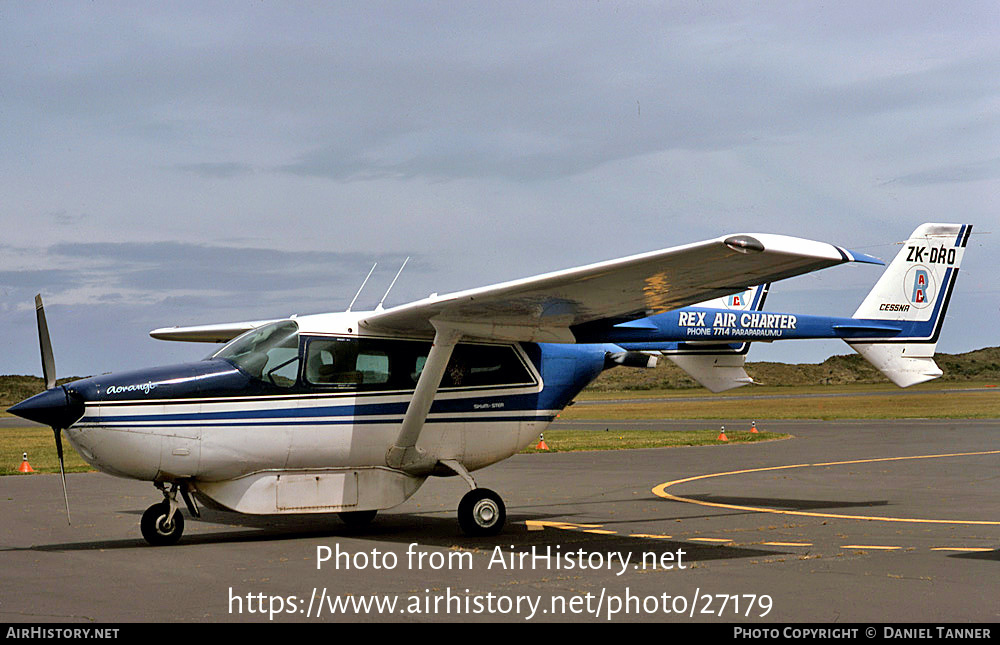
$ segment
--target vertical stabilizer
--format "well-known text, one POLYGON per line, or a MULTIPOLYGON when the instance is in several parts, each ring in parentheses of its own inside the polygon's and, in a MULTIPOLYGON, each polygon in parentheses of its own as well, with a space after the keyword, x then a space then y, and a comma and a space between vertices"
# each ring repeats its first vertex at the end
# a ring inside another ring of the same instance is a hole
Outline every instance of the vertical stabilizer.
MULTIPOLYGON (((700 345, 692 343, 684 343, 676 350, 661 352, 699 384, 714 393, 725 391, 753 383, 744 368, 746 355, 749 350, 750 342, 737 345, 722 345, 716 344, 700 345)), ((746 291, 730 295, 693 305, 692 308, 726 309, 748 311, 761 311, 771 284, 767 283, 750 288, 746 291)))
POLYGON ((900 325, 901 333, 890 339, 852 339, 848 344, 895 384, 904 387, 931 380, 943 375, 933 358, 940 331, 972 227, 972 225, 926 223, 916 229, 855 313, 854 319, 889 321, 900 325))

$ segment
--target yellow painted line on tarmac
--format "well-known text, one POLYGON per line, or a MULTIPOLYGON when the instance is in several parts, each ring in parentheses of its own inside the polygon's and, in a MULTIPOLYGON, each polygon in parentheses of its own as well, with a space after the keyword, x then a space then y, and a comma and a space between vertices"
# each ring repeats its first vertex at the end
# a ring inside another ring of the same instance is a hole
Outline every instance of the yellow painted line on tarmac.
MULTIPOLYGON (((602 535, 617 535, 618 531, 602 530, 596 528, 604 525, 586 524, 579 524, 568 522, 527 520, 525 523, 530 531, 539 531, 549 528, 580 531, 586 533, 602 535)), ((932 547, 930 551, 971 552, 990 552, 998 550, 990 547, 932 547)), ((901 550, 903 546, 877 545, 841 545, 841 549, 870 550, 901 550)), ((810 542, 769 541, 761 543, 762 546, 793 547, 811 547, 815 545, 810 542)), ((691 537, 685 541, 719 544, 734 542, 731 538, 691 537)), ((662 534, 628 534, 629 538, 650 539, 670 539, 674 536, 662 534)))
POLYGON ((549 521, 527 520, 525 522, 529 531, 540 531, 546 528, 553 528, 566 530, 587 529, 595 529, 604 526, 597 524, 580 524, 567 522, 549 521))
POLYGON ((990 552, 998 550, 998 549, 987 547, 932 547, 931 551, 944 551, 967 552, 990 552))
POLYGON ((990 455, 1000 454, 1000 450, 989 451, 882 458, 808 464, 799 464, 749 469, 700 475, 672 481, 660 484, 652 489, 653 494, 665 499, 711 507, 753 512, 825 518, 897 522, 1000 526, 1000 521, 930 519, 922 518, 908 518, 862 515, 853 515, 777 509, 712 502, 697 500, 676 495, 666 492, 667 488, 681 484, 704 479, 724 476, 823 466, 824 467, 843 465, 921 459, 990 455))

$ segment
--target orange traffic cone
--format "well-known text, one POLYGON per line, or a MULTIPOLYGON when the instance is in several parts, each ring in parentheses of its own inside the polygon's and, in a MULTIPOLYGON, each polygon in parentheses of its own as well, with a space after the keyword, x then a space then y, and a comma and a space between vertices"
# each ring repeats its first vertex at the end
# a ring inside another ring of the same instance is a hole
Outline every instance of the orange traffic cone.
POLYGON ((722 425, 720 433, 717 439, 718 441, 722 441, 727 442, 728 440, 725 433, 725 427, 723 426, 722 425))
POLYGON ((751 428, 751 433, 759 433, 756 426, 756 422, 754 421, 752 421, 751 428))
POLYGON ((18 469, 18 472, 25 473, 31 473, 35 472, 30 465, 27 459, 27 455, 26 451, 23 455, 23 459, 21 464, 18 469))
POLYGON ((543 435, 544 434, 540 433, 540 440, 536 446, 535 447, 536 450, 549 450, 549 448, 545 442, 544 441, 543 435))

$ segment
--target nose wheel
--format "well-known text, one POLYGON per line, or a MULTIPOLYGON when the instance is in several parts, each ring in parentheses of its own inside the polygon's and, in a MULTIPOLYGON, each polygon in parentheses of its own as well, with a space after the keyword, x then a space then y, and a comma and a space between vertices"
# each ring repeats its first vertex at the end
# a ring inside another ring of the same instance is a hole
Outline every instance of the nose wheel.
POLYGON ((154 546, 166 546, 175 544, 180 538, 183 532, 184 524, 183 515, 175 509, 172 514, 170 504, 165 501, 151 506, 144 512, 140 522, 141 533, 148 543, 154 546))
POLYGON ((152 505, 143 513, 140 523, 141 534, 151 546, 168 546, 177 543, 183 533, 184 525, 184 519, 179 510, 179 505, 176 494, 180 492, 191 513, 194 517, 200 517, 200 513, 189 494, 185 483, 174 483, 169 485, 157 481, 154 485, 160 490, 164 498, 162 502, 152 505))

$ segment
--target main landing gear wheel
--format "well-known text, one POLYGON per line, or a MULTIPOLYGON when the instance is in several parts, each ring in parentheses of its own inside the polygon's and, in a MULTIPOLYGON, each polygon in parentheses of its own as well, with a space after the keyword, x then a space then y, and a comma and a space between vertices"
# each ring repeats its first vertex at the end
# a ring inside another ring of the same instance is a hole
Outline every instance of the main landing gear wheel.
POLYGON ((480 488, 476 488, 468 492, 462 499, 458 508, 458 518, 461 529, 466 535, 474 537, 489 536, 498 534, 504 526, 506 517, 505 506, 499 495, 492 490, 480 488))
POLYGON ((175 544, 180 538, 183 532, 184 524, 183 517, 179 510, 175 512, 173 517, 168 525, 167 520, 170 510, 170 505, 164 501, 151 506, 144 512, 140 522, 141 533, 148 543, 154 546, 166 546, 175 544))
POLYGON ((377 514, 377 510, 368 510, 366 511, 351 511, 338 513, 339 518, 348 526, 354 528, 360 528, 369 525, 375 518, 377 514))

